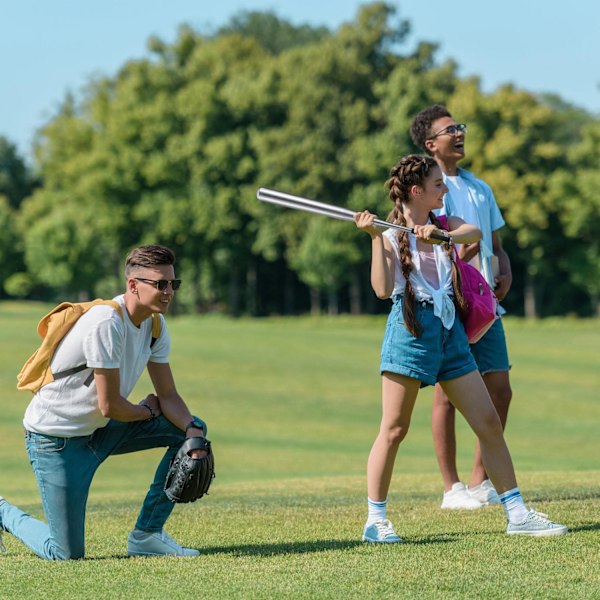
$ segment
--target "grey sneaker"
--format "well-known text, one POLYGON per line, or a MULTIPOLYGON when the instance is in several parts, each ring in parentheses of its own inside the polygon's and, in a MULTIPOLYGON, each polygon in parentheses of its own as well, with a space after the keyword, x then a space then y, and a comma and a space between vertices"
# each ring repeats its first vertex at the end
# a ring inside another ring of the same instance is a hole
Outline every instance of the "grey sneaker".
POLYGON ((567 526, 550 521, 545 514, 537 512, 531 507, 528 514, 523 522, 516 524, 508 524, 506 533, 509 535, 524 535, 537 537, 565 535, 568 531, 567 526))
POLYGON ((480 502, 483 505, 497 505, 502 503, 492 483, 488 478, 479 485, 472 488, 468 488, 468 494, 473 498, 480 502))
POLYGON ((483 504, 470 495, 465 484, 461 482, 456 482, 448 492, 444 492, 443 499, 441 506, 442 509, 457 509, 472 510, 482 508, 483 504))
POLYGON ((199 556, 199 551, 181 546, 176 542, 163 530, 160 532, 145 532, 136 529, 129 533, 128 540, 128 556, 163 556, 167 555, 174 556, 199 556))
POLYGON ((369 525, 365 525, 362 541, 372 543, 401 543, 403 540, 396 534, 390 521, 386 519, 381 519, 369 525))

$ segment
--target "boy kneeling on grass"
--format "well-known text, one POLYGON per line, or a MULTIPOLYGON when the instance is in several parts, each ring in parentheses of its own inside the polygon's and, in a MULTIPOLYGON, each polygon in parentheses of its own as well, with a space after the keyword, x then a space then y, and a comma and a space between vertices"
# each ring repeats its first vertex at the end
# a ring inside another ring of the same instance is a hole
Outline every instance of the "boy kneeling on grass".
MULTIPOLYGON (((0 496, 0 543, 2 531, 7 531, 19 539, 41 558, 52 560, 80 559, 84 557, 85 510, 90 486, 97 468, 108 456, 159 447, 167 447, 143 504, 135 527, 128 536, 128 554, 143 556, 171 555, 180 556, 197 556, 199 551, 179 545, 162 529, 174 506, 163 490, 170 462, 186 438, 204 436, 207 430, 205 422, 193 416, 177 391, 169 363, 170 340, 163 317, 181 283, 175 276, 173 251, 163 246, 149 245, 134 249, 127 257, 125 265, 126 292, 114 299, 118 305, 101 304, 91 308, 81 316, 62 340, 51 360, 52 372, 66 375, 42 387, 35 394, 25 413, 24 421, 27 452, 39 486, 46 522, 35 519, 0 496), (145 368, 148 370, 155 391, 136 405, 127 399, 145 368), (152 339, 152 314, 160 320, 160 335, 152 339)), ((198 459, 205 453, 197 450, 190 454, 198 459)))

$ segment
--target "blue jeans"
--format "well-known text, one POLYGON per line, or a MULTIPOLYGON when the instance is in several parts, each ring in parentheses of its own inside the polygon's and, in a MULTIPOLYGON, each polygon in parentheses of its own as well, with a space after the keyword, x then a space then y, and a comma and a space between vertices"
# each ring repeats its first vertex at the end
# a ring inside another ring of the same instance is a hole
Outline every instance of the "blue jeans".
POLYGON ((122 454, 160 447, 168 448, 157 468, 154 479, 146 496, 136 523, 136 528, 148 532, 161 531, 174 506, 164 493, 163 488, 170 462, 185 439, 185 433, 161 416, 153 420, 126 423, 112 420, 104 427, 95 431, 92 435, 68 438, 49 436, 26 431, 26 446, 30 461, 37 479, 47 523, 38 520, 7 502, 0 502, 0 526, 19 539, 41 558, 52 560, 78 559, 84 557, 85 514, 90 485, 97 469, 104 460, 113 454, 122 454))

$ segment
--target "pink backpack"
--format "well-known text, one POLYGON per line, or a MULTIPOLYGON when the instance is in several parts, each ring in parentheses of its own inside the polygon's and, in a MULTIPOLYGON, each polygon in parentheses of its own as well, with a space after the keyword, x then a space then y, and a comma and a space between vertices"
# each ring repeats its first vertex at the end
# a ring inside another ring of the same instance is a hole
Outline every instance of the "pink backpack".
MULTIPOLYGON (((462 291, 468 308, 467 313, 463 320, 463 324, 470 344, 477 343, 493 324, 497 318, 497 298, 482 275, 476 268, 460 259, 455 248, 455 262, 460 271, 462 282, 462 291)), ((447 216, 437 216, 444 229, 448 230, 447 216)))

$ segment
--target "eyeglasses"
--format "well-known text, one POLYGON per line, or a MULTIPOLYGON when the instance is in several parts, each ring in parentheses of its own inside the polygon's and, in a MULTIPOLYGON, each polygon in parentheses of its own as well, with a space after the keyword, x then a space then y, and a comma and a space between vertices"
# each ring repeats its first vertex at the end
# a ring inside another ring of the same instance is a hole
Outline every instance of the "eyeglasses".
POLYGON ((467 133, 467 124, 458 124, 454 125, 450 125, 444 128, 427 139, 432 140, 439 136, 447 134, 453 136, 457 135, 459 133, 467 133))
POLYGON ((180 279, 168 280, 160 279, 162 280, 157 280, 134 277, 135 280, 144 282, 154 286, 161 291, 165 291, 170 283, 173 290, 174 291, 178 290, 182 283, 180 279))

